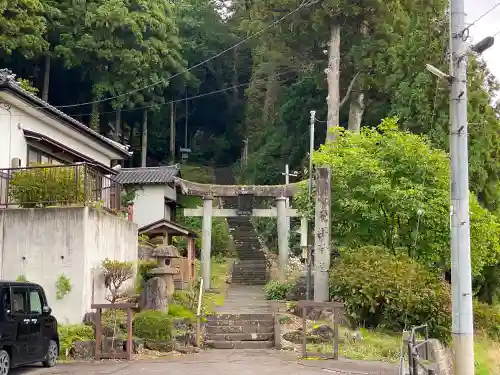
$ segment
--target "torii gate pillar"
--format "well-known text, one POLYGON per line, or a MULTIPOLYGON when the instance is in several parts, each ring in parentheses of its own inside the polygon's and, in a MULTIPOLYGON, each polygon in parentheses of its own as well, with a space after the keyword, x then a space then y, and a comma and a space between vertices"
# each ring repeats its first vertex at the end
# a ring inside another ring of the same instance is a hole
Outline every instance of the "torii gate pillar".
POLYGON ((286 268, 288 264, 289 258, 289 221, 287 213, 287 208, 286 206, 287 198, 283 197, 276 198, 277 220, 278 241, 279 261, 280 274, 284 276, 286 272, 286 268))
POLYGON ((205 196, 203 199, 202 240, 201 265, 201 271, 203 280, 203 284, 204 290, 209 290, 211 286, 211 241, 212 221, 213 201, 213 197, 209 196, 205 196))

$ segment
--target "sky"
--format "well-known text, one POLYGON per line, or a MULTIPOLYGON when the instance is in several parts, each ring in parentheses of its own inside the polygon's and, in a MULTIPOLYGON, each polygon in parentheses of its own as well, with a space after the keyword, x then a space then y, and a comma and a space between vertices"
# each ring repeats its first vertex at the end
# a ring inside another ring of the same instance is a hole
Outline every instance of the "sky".
MULTIPOLYGON (((500 31, 500 5, 470 28, 470 41, 473 43, 478 42, 488 36, 494 36, 492 35, 500 31)), ((477 19, 491 8, 500 2, 500 0, 465 0, 466 22, 471 23, 477 19)), ((489 69, 500 81, 500 32, 495 38, 495 44, 489 49, 482 54, 487 63, 489 69)))

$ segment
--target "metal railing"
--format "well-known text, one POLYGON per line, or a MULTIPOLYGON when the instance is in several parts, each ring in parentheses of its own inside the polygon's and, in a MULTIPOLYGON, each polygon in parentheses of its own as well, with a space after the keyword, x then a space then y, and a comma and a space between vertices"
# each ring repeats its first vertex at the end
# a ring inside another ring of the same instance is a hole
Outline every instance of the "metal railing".
POLYGON ((428 326, 426 325, 422 325, 413 327, 408 338, 408 352, 409 374, 412 375, 419 375, 419 366, 427 375, 435 375, 436 371, 432 364, 427 364, 423 363, 422 359, 419 353, 419 351, 423 350, 423 354, 424 360, 429 360, 429 349, 428 347, 430 343, 429 337, 428 326), (423 332, 424 340, 419 342, 417 339, 417 335, 418 331, 423 332))
POLYGON ((121 210, 121 184, 114 180, 111 175, 104 175, 98 172, 93 165, 86 163, 65 165, 39 165, 27 167, 0 169, 0 208, 16 207, 25 208, 40 208, 54 206, 91 205, 113 211, 121 210))

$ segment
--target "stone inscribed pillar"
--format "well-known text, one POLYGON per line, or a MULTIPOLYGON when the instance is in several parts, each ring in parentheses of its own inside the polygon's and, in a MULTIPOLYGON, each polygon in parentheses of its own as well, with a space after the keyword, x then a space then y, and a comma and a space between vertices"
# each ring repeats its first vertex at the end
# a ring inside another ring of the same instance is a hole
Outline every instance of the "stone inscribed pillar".
POLYGON ((142 302, 141 304, 143 308, 158 311, 168 312, 167 286, 164 279, 159 277, 153 277, 145 283, 141 298, 142 302))
POLYGON ((320 302, 329 301, 328 271, 330 266, 330 257, 331 253, 330 246, 331 236, 330 232, 331 224, 331 169, 321 167, 316 169, 316 193, 315 216, 315 234, 314 257, 314 300, 320 302))
POLYGON ((204 290, 210 290, 211 274, 211 241, 212 219, 212 211, 213 197, 209 196, 203 198, 203 208, 202 231, 202 241, 201 264, 201 270, 203 281, 204 290))
POLYGON ((287 219, 287 208, 286 203, 287 199, 283 197, 276 198, 277 216, 278 245, 279 255, 279 267, 281 276, 285 276, 286 271, 286 267, 288 263, 289 257, 289 229, 287 219))

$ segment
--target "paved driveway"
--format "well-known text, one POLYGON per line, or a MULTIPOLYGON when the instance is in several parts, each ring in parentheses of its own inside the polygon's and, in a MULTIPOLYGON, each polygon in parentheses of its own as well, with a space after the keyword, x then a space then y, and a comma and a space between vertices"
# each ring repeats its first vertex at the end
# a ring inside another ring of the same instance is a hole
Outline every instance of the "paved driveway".
POLYGON ((126 362, 110 361, 61 364, 51 369, 36 367, 25 368, 13 370, 12 375, 151 375, 161 374, 176 375, 211 375, 215 374, 228 375, 291 375, 295 374, 308 375, 397 375, 397 369, 391 365, 376 363, 365 363, 350 361, 322 361, 316 360, 298 361, 293 354, 281 351, 269 350, 210 350, 198 354, 179 356, 174 356, 161 359, 126 362))

